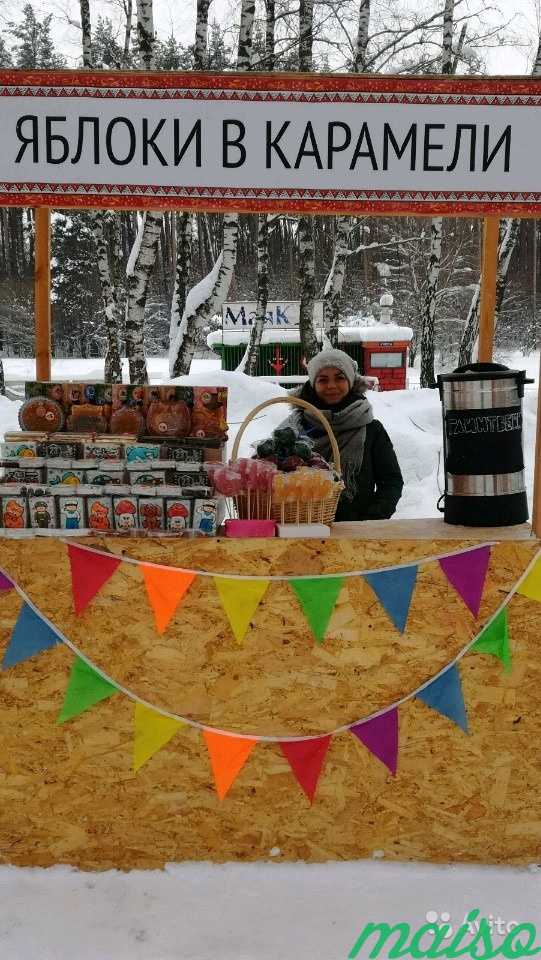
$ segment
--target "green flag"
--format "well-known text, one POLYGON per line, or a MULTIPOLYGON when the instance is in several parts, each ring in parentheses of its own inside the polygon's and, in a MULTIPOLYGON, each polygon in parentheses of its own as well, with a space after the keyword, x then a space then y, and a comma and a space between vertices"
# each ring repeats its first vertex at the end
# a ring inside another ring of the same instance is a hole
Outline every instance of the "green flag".
POLYGON ((318 642, 322 642, 332 613, 344 581, 344 577, 335 577, 323 578, 319 577, 311 579, 293 579, 289 581, 301 605, 305 615, 318 642))
POLYGON ((117 688, 108 681, 103 678, 83 660, 77 657, 73 664, 61 712, 57 722, 62 723, 79 715, 95 704, 117 692, 117 688))
POLYGON ((483 631, 471 647, 471 652, 484 653, 490 654, 501 660, 505 670, 508 672, 511 670, 511 655, 507 614, 505 606, 496 617, 483 631))

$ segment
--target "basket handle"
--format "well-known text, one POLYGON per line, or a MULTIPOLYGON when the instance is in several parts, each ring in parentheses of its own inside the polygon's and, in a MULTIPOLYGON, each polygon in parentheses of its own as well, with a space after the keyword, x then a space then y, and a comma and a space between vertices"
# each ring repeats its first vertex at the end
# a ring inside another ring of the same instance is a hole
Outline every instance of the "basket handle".
POLYGON ((319 420, 327 433, 332 450, 334 466, 338 474, 341 474, 341 461, 339 448, 334 434, 327 420, 317 408, 308 402, 300 398, 291 396, 285 397, 275 397, 263 402, 254 408, 246 417, 242 423, 236 436, 233 446, 231 458, 233 462, 237 460, 241 439, 247 427, 259 412, 268 407, 280 403, 287 403, 307 410, 319 420))

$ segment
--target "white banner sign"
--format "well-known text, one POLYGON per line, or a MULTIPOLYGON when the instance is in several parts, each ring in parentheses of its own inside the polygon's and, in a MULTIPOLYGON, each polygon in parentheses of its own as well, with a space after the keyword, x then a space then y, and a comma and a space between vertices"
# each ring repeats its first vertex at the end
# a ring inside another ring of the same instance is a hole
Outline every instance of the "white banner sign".
POLYGON ((541 193, 538 158, 541 154, 541 89, 538 80, 318 75, 160 73, 156 74, 0 71, 0 104, 2 139, 0 154, 0 204, 29 204, 257 210, 277 209, 336 213, 381 210, 404 212, 539 212, 541 193))
MULTIPOLYGON (((273 328, 278 329, 293 329, 299 327, 300 301, 268 301, 265 325, 267 329, 273 328)), ((254 324, 257 305, 255 301, 224 302, 222 309, 223 330, 247 330, 254 324)), ((323 324, 323 300, 315 300, 313 316, 316 327, 321 328, 323 324)))

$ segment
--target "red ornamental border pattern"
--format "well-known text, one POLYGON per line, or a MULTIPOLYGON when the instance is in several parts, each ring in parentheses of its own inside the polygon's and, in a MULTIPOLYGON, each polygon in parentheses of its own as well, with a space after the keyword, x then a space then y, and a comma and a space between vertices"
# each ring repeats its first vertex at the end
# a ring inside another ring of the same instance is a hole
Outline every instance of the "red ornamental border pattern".
POLYGON ((271 211, 322 213, 366 212, 427 215, 440 213, 457 216, 499 214, 522 216, 539 215, 541 192, 489 193, 477 191, 414 191, 275 188, 130 185, 122 184, 57 184, 24 181, 19 183, 0 183, 0 205, 8 206, 15 205, 35 206, 38 197, 40 204, 59 208, 104 206, 103 200, 107 198, 107 207, 121 209, 165 209, 223 211, 231 210, 243 213, 253 213, 271 211))
POLYGON ((197 90, 217 95, 274 91, 286 94, 317 94, 314 100, 320 100, 325 94, 350 93, 358 96, 361 92, 378 97, 378 102, 396 102, 389 97, 409 95, 413 103, 444 103, 447 94, 449 106, 459 102, 475 104, 480 97, 485 105, 512 105, 517 102, 535 106, 541 101, 541 78, 514 78, 504 77, 464 78, 435 76, 411 77, 354 74, 250 73, 169 72, 157 73, 111 71, 42 71, 4 70, 0 73, 0 87, 5 95, 14 95, 15 89, 35 96, 38 89, 44 96, 107 96, 107 91, 139 91, 142 97, 154 97, 157 89, 183 95, 188 91, 197 90))

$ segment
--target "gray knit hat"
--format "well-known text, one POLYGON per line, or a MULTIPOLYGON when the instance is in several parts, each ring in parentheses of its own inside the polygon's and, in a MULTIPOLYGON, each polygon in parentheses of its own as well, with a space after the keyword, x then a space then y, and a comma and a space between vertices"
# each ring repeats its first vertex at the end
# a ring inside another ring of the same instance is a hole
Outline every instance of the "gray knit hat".
POLYGON ((358 370, 358 363, 343 351, 338 349, 325 349, 317 354, 308 362, 307 367, 310 383, 313 388, 316 378, 323 368, 333 367, 339 369, 347 379, 351 390, 353 386, 358 370))

